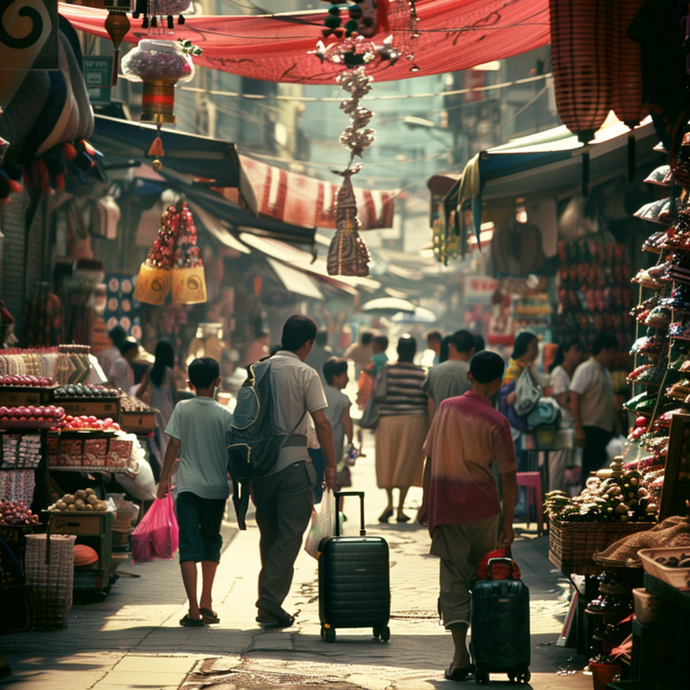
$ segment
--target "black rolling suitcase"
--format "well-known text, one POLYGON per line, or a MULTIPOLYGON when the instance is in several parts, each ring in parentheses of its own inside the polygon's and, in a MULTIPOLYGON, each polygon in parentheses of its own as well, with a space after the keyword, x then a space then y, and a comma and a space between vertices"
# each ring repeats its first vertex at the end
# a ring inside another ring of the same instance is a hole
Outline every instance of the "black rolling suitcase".
POLYGON ((473 660, 476 667, 475 679, 477 683, 488 683, 490 673, 507 673, 510 680, 527 683, 530 678, 529 666, 530 658, 529 591, 523 581, 512 579, 491 580, 492 564, 504 562, 512 565, 511 559, 498 558, 489 560, 488 567, 488 580, 477 580, 472 587, 471 648, 473 660))
POLYGON ((390 613, 389 549, 387 543, 382 537, 366 537, 364 517, 364 492, 343 491, 335 493, 336 506, 340 497, 349 496, 360 496, 360 536, 353 537, 340 536, 340 520, 336 518, 336 536, 323 539, 319 545, 318 560, 319 584, 319 613, 321 624, 321 637, 327 642, 334 642, 337 628, 372 628, 374 637, 387 641, 391 635, 388 625, 390 613))

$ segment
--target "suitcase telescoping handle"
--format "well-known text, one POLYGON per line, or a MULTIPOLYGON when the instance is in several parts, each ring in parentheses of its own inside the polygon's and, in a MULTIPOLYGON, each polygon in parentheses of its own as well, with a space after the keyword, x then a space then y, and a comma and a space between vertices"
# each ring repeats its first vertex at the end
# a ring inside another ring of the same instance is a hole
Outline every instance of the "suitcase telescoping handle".
POLYGON ((504 558, 493 558, 489 559, 488 564, 488 580, 492 580, 492 566, 495 564, 504 564, 508 565, 510 575, 510 579, 514 579, 512 568, 513 562, 511 558, 504 558))
POLYGON ((360 499, 360 536, 366 536, 364 512, 364 492, 358 491, 341 491, 333 493, 336 503, 336 507, 335 536, 337 537, 341 536, 340 532, 341 522, 339 518, 339 498, 347 496, 358 496, 360 499))

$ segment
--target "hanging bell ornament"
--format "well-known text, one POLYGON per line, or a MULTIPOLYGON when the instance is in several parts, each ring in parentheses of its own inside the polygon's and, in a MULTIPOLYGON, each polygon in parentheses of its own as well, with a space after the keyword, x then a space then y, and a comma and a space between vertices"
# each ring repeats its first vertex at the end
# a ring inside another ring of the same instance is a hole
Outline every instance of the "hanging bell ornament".
POLYGON ((122 41, 130 29, 130 22, 127 13, 130 9, 130 0, 106 0, 105 7, 109 12, 104 24, 104 26, 110 37, 113 44, 114 50, 112 85, 117 85, 120 60, 120 46, 122 41))

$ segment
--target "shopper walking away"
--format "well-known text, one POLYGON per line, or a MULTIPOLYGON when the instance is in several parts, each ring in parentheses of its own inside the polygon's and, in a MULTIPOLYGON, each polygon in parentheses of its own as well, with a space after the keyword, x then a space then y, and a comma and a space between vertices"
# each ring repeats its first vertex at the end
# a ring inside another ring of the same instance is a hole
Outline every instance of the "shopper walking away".
POLYGON ((561 410, 560 430, 566 434, 561 434, 568 446, 560 450, 550 452, 548 456, 549 468, 549 490, 565 490, 565 472, 567 468, 575 465, 577 456, 581 452, 575 449, 573 420, 570 410, 570 387, 572 377, 577 366, 581 363, 583 354, 581 344, 575 339, 567 339, 559 344, 550 372, 552 395, 559 403, 561 410))
POLYGON ((155 350, 155 363, 144 376, 137 393, 137 397, 155 410, 155 428, 153 437, 147 440, 150 456, 155 461, 151 463, 156 481, 159 480, 168 444, 167 438, 164 432, 169 422, 178 397, 173 370, 175 365, 175 358, 173 346, 167 341, 158 341, 155 350))
POLYGON ((407 522, 410 518, 403 511, 405 499, 410 486, 422 486, 424 456, 423 445, 428 429, 428 399, 422 388, 425 377, 425 369, 412 363, 416 350, 416 340, 411 336, 406 334, 399 339, 397 347, 398 361, 392 364, 387 364, 375 383, 374 394, 381 398, 379 405, 379 422, 375 431, 377 485, 386 491, 388 499, 386 508, 379 518, 379 522, 387 522, 394 512, 393 489, 399 489, 399 499, 397 509, 397 522, 407 522))
POLYGON ((373 352, 373 332, 366 330, 362 330, 360 334, 360 338, 358 343, 350 345, 343 354, 343 358, 354 360, 356 376, 359 377, 361 371, 370 363, 373 352))
POLYGON ((612 438, 620 433, 620 423, 616 416, 614 402, 614 386, 609 370, 613 366, 619 345, 616 336, 608 334, 598 334, 592 344, 590 358, 576 368, 570 387, 570 408, 574 424, 576 445, 583 448, 583 482, 591 473, 600 469, 607 459, 606 446, 612 438))
POLYGON ((197 397, 177 403, 164 433, 170 437, 157 494, 161 499, 170 491, 170 478, 174 462, 179 456, 180 462, 177 474, 177 493, 176 510, 179 529, 179 555, 182 578, 189 603, 188 613, 180 620, 180 626, 196 627, 220 622, 212 607, 212 589, 222 544, 220 529, 228 495, 226 436, 231 431, 232 415, 227 408, 214 401, 214 395, 221 382, 218 362, 211 358, 200 358, 192 361, 188 367, 189 385, 197 397), (197 599, 197 563, 201 563, 202 585, 201 597, 197 599))
POLYGON ((133 337, 128 337, 120 344, 120 355, 115 359, 108 373, 108 379, 111 384, 129 394, 131 387, 135 385, 135 375, 132 367, 132 363, 138 355, 139 351, 139 346, 137 341, 133 337))
POLYGON ((431 368, 422 387, 429 397, 429 412, 431 417, 443 400, 460 395, 469 390, 471 386, 467 376, 469 369, 469 362, 475 351, 475 343, 473 335, 465 330, 458 330, 451 337, 448 349, 448 356, 447 360, 431 368))
POLYGON ((516 460, 508 421, 489 403, 489 397, 500 388, 504 365, 502 358, 495 353, 484 351, 471 358, 469 375, 472 389, 461 396, 450 398, 441 403, 432 423, 424 448, 427 457, 424 475, 424 494, 418 517, 419 525, 428 526, 432 540, 430 553, 440 558, 440 592, 438 607, 445 627, 451 631, 455 649, 453 659, 445 674, 446 679, 461 681, 474 671, 467 651, 466 636, 470 620, 471 598, 470 589, 479 562, 484 555, 498 546, 509 547, 513 540, 513 520, 516 492, 516 460), (503 516, 500 522, 501 507, 491 464, 496 464, 501 477, 503 500, 503 516))
MULTIPOLYGON (((370 363, 363 369, 358 378, 357 383, 357 405, 359 410, 363 411, 367 404, 373 391, 373 382, 380 373, 388 360, 387 351, 389 343, 388 337, 384 335, 374 335, 372 342, 372 350, 373 352, 370 363)), ((359 451, 361 457, 367 457, 362 451, 363 447, 363 428, 358 426, 357 433, 357 439, 359 451)))
POLYGON ((127 333, 122 326, 116 325, 108 332, 108 336, 112 342, 111 346, 101 352, 96 356, 103 371, 107 377, 115 360, 120 356, 120 345, 127 339, 127 333))
POLYGON ((326 414, 332 428, 335 455, 337 466, 337 487, 347 487, 352 485, 349 476, 349 468, 344 459, 345 439, 351 447, 353 443, 353 425, 350 413, 351 401, 342 391, 348 385, 348 362, 344 359, 332 357, 324 364, 323 375, 327 385, 324 390, 328 406, 326 414))
POLYGON ((335 488, 336 460, 331 426, 326 415, 327 401, 317 372, 306 364, 305 360, 313 346, 317 331, 316 323, 307 316, 293 315, 284 323, 281 348, 271 359, 270 377, 276 403, 277 435, 287 438, 273 470, 268 475, 252 480, 252 494, 256 509, 256 520, 260 533, 261 570, 258 583, 259 595, 256 604, 258 611, 257 622, 267 628, 283 628, 294 624, 294 616, 285 611, 282 605, 289 592, 293 577, 295 561, 301 548, 302 539, 311 517, 315 474, 307 448, 307 415, 311 414, 318 439, 327 461, 324 478, 328 488, 335 488))
POLYGON ((431 330, 426 335, 426 342, 427 350, 431 350, 433 353, 433 365, 436 365, 440 363, 440 356, 443 337, 442 333, 438 330, 431 330))

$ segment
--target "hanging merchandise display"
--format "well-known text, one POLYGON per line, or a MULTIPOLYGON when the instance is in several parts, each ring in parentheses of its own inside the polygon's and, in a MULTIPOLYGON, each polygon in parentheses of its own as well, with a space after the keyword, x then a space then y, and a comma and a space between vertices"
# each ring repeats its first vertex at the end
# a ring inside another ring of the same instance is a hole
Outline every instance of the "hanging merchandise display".
MULTIPOLYGON (((332 4, 323 23, 327 26, 322 32, 325 38, 336 39, 328 44, 319 41, 315 50, 309 52, 321 60, 345 67, 335 80, 351 95, 340 103, 340 109, 351 117, 352 122, 340 136, 340 143, 351 152, 346 170, 336 172, 345 178, 337 194, 336 209, 336 231, 328 250, 327 268, 329 275, 369 276, 369 252, 359 233, 360 223, 351 177, 362 169, 362 164, 353 165, 355 157, 361 158, 364 151, 375 141, 375 131, 368 126, 375 113, 361 104, 361 99, 370 92, 373 79, 366 71, 366 66, 378 59, 394 65, 402 55, 393 44, 393 36, 387 36, 379 46, 367 38, 388 26, 389 1, 381 1, 378 5, 372 0, 356 0, 348 5, 332 4), (340 12, 346 8, 349 18, 343 25, 340 12)), ((413 0, 392 0, 398 22, 402 13, 417 34, 413 0)), ((414 54, 406 56, 414 61, 414 54)))
POLYGON ((570 131, 576 134, 584 146, 582 187, 584 196, 588 196, 589 180, 589 150, 587 146, 604 122, 610 109, 612 82, 612 69, 611 50, 613 31, 611 0, 550 0, 551 51, 556 102, 559 116, 570 131))
POLYGON ((152 30, 158 29, 160 33, 164 33, 166 29, 171 32, 174 28, 176 15, 178 24, 181 25, 185 23, 185 18, 183 13, 188 11, 192 5, 191 0, 132 0, 133 9, 132 16, 136 19, 142 18, 142 28, 152 30))
POLYGON ((134 299, 153 305, 162 305, 168 292, 173 288, 172 301, 180 304, 206 302, 206 288, 203 264, 197 244, 196 230, 191 212, 185 202, 180 202, 176 205, 171 205, 163 214, 161 220, 161 228, 145 262, 141 265, 133 295, 134 299))
POLYGON ((126 13, 130 11, 130 0, 105 0, 105 9, 108 10, 108 15, 104 23, 104 27, 110 37, 113 44, 114 51, 113 68, 112 85, 116 87, 118 78, 120 59, 120 48, 122 41, 130 29, 131 25, 126 13))
MULTIPOLYGON (((187 82, 194 77, 194 67, 191 57, 201 55, 202 51, 189 41, 178 41, 142 39, 134 50, 130 51, 122 61, 122 71, 127 78, 135 82, 143 82, 143 110, 140 118, 142 122, 148 122, 156 124, 159 131, 163 124, 176 124, 176 118, 174 114, 175 86, 178 82, 187 82)), ((157 157, 151 165, 158 172, 163 167, 159 159, 164 155, 162 140, 157 136, 147 154, 157 157)))

